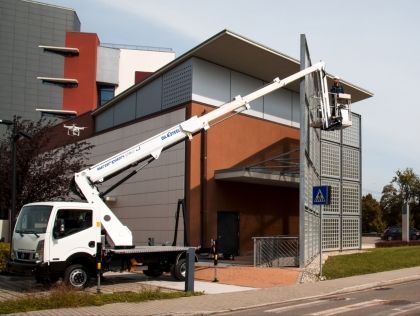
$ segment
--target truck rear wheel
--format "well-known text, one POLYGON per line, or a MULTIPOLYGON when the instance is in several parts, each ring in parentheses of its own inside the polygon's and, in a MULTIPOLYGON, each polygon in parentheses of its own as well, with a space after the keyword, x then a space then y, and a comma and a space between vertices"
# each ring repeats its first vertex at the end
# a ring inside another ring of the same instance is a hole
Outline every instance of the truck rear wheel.
POLYGON ((88 283, 89 279, 89 275, 87 270, 83 265, 79 264, 74 264, 66 268, 64 275, 64 283, 76 289, 82 289, 86 287, 88 283))
POLYGON ((173 268, 173 274, 177 280, 182 281, 184 281, 186 277, 186 260, 184 259, 180 259, 175 265, 173 268))

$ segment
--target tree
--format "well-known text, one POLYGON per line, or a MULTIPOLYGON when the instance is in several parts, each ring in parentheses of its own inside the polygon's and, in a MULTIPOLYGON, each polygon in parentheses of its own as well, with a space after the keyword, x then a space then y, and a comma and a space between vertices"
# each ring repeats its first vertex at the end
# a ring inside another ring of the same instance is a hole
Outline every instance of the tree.
POLYGON ((414 173, 413 169, 407 168, 402 171, 398 170, 390 183, 384 187, 380 203, 383 213, 383 220, 388 226, 397 225, 401 225, 401 217, 403 204, 409 200, 411 213, 410 220, 412 226, 417 227, 420 225, 420 208, 419 204, 420 192, 420 177, 414 173))
MULTIPOLYGON (((41 120, 36 122, 18 119, 17 124, 17 131, 29 135, 32 139, 20 138, 17 142, 17 149, 16 172, 17 177, 16 190, 16 210, 20 209, 22 205, 30 202, 63 199, 69 197, 71 178, 74 173, 79 171, 86 167, 86 158, 93 146, 85 141, 77 142, 58 148, 54 148, 54 131, 51 123, 41 120)), ((12 132, 10 128, 0 140, 0 181, 0 214, 3 218, 7 218, 8 211, 11 207, 11 187, 12 171, 11 156, 12 158, 10 141, 12 132)))
POLYGON ((382 219, 382 210, 379 202, 370 194, 366 194, 368 195, 362 197, 362 232, 366 233, 373 232, 382 232, 385 228, 385 224, 382 219))

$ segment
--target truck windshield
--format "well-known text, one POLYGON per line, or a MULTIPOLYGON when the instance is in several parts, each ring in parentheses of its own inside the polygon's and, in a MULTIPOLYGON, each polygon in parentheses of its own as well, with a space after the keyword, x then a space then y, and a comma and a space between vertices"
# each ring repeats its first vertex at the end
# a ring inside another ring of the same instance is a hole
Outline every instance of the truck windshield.
POLYGON ((50 215, 52 210, 52 206, 44 205, 31 205, 23 207, 18 218, 16 225, 15 232, 22 234, 36 234, 45 233, 50 215))

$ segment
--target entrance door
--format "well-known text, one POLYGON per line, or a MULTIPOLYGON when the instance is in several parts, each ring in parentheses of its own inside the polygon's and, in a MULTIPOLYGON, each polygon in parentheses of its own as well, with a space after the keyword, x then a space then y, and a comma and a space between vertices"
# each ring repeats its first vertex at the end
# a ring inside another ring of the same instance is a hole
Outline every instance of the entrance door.
POLYGON ((239 212, 225 212, 219 211, 217 218, 217 224, 218 246, 218 252, 223 254, 226 257, 239 255, 239 212))

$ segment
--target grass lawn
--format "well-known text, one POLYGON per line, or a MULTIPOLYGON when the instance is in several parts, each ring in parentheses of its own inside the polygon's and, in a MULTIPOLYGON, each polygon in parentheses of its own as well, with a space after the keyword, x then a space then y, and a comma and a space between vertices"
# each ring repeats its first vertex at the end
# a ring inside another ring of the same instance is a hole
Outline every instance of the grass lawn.
POLYGON ((417 266, 420 266, 420 246, 412 246, 408 247, 378 248, 366 252, 354 254, 333 256, 328 257, 323 267, 323 274, 328 279, 333 279, 345 277, 379 272, 399 269, 417 266))
POLYGON ((51 294, 42 296, 30 294, 25 297, 13 300, 4 301, 0 302, 0 314, 4 314, 24 312, 39 310, 43 310, 61 308, 71 308, 87 306, 98 306, 111 303, 132 302, 140 302, 144 301, 176 298, 196 295, 200 295, 203 293, 181 292, 163 292, 159 290, 144 290, 138 293, 132 292, 118 292, 110 294, 92 294, 81 291, 71 290, 63 286, 51 290, 51 294))

